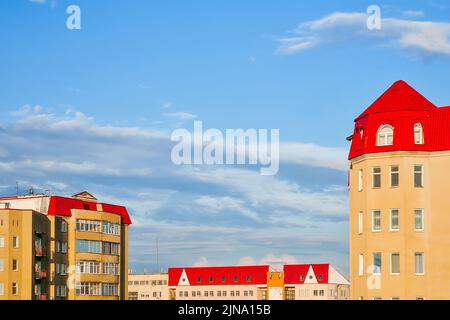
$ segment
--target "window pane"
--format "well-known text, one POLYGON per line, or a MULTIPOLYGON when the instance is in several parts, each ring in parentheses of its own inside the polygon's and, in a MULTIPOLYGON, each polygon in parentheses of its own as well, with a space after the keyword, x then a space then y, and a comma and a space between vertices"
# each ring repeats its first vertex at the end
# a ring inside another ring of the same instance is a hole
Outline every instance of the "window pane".
POLYGON ((417 165, 415 166, 414 167, 414 186, 417 187, 422 187, 423 185, 423 170, 422 166, 418 165, 417 165))
POLYGON ((423 274, 424 272, 423 258, 423 254, 421 253, 415 253, 415 273, 418 274, 423 274))
POLYGON ((376 274, 380 274, 381 272, 381 253, 374 253, 373 256, 373 273, 376 274))
POLYGON ((381 212, 377 210, 375 211, 373 211, 373 214, 372 229, 375 231, 381 230, 381 212))
POLYGON ((373 187, 376 188, 380 188, 381 186, 381 169, 379 168, 373 168, 373 187))
POLYGON ((395 253, 391 255, 391 273, 396 274, 400 273, 400 255, 397 253, 395 253))
POLYGON ((399 167, 397 166, 392 166, 391 169, 391 187, 398 187, 399 185, 399 167))
POLYGON ((423 230, 423 210, 421 209, 415 209, 414 212, 414 218, 415 230, 423 230))
POLYGON ((399 228, 399 210, 397 209, 392 209, 391 212, 391 230, 398 230, 399 228))

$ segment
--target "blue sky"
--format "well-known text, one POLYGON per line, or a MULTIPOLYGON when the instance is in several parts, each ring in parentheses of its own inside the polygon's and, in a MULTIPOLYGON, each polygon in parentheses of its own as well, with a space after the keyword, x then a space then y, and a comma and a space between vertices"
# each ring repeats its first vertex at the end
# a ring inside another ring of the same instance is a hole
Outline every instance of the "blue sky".
POLYGON ((331 262, 344 272, 348 272, 348 221, 346 183, 347 135, 351 134, 354 118, 396 80, 406 80, 437 105, 450 105, 450 35, 449 8, 445 1, 217 1, 160 1, 14 0, 0 2, 0 194, 12 194, 17 180, 23 188, 30 186, 60 194, 68 194, 87 189, 103 200, 127 204, 135 222, 130 232, 130 268, 153 270, 156 265, 154 242, 159 237, 161 266, 165 267, 174 265, 303 262, 331 262), (251 167, 177 167, 170 162, 170 132, 179 126, 191 129, 194 118, 210 128, 279 128, 282 144, 280 173, 274 177, 263 177, 251 167), (367 6, 381 6, 382 30, 370 31, 365 27, 367 6), (66 8, 72 4, 80 5, 82 30, 68 30, 66 8))

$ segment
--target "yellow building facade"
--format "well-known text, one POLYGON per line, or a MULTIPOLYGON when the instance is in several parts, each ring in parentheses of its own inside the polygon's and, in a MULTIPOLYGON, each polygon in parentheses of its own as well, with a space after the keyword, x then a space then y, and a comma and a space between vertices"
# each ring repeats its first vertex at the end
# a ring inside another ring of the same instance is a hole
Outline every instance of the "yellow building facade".
POLYGON ((128 298, 128 226, 131 222, 125 207, 99 203, 90 193, 84 192, 69 198, 49 196, 33 196, 0 198, 0 300, 116 300, 128 298))

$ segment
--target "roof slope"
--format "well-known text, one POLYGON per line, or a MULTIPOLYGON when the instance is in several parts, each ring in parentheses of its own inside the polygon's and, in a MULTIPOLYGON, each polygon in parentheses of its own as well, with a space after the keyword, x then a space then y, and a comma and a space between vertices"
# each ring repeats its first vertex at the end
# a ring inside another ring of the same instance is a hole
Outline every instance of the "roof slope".
POLYGON ((386 91, 371 105, 359 116, 354 120, 357 121, 370 114, 404 110, 419 111, 432 111, 437 107, 403 80, 400 80, 396 82, 386 91))

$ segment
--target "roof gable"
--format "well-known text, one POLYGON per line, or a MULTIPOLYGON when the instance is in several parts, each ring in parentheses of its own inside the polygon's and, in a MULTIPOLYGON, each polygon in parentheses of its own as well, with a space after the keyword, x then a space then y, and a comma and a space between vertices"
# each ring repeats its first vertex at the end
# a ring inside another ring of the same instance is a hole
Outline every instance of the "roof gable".
POLYGON ((357 121, 370 114, 404 110, 421 111, 431 111, 437 108, 437 107, 417 91, 404 81, 402 80, 396 82, 387 90, 371 105, 359 116, 354 120, 357 121))

